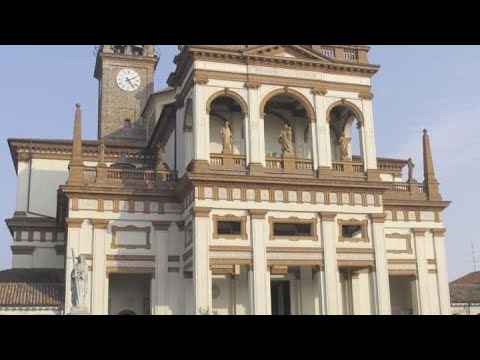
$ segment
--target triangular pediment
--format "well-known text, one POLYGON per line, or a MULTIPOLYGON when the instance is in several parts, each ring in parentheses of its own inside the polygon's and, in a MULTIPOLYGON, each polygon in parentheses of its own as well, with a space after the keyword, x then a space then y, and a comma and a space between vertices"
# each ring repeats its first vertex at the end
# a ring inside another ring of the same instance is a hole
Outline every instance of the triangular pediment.
POLYGON ((257 55, 277 57, 293 59, 304 60, 315 60, 325 62, 331 62, 331 59, 322 55, 315 51, 301 45, 259 45, 255 46, 250 46, 247 50, 242 53, 245 55, 257 55))

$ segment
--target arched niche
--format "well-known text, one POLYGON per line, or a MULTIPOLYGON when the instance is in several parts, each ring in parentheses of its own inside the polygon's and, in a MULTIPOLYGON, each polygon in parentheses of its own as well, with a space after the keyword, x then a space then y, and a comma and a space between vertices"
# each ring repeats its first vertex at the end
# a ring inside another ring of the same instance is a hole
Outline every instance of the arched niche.
POLYGON ((327 119, 330 129, 330 141, 332 161, 358 161, 363 160, 364 155, 362 130, 364 123, 363 113, 353 104, 345 100, 341 100, 332 104, 327 110, 327 119))

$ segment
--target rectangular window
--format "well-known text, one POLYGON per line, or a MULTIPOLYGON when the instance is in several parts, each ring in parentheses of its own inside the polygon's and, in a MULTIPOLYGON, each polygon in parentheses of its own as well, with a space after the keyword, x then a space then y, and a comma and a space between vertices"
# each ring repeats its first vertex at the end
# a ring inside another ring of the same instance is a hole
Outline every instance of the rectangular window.
POLYGON ((342 236, 345 238, 362 238, 363 236, 362 230, 362 226, 360 225, 343 225, 342 228, 342 236))
POLYGON ((273 230, 275 236, 290 236, 305 237, 309 237, 313 236, 312 225, 311 223, 279 223, 274 223, 273 230))
POLYGON ((214 228, 213 239, 219 239, 242 240, 247 240, 246 228, 247 216, 236 216, 229 214, 231 215, 213 215, 214 228))
POLYGON ((367 229, 368 225, 368 221, 364 221, 355 219, 348 220, 338 220, 339 230, 339 241, 358 242, 369 242, 367 229))
POLYGON ((240 221, 218 221, 218 234, 221 235, 242 235, 242 230, 241 232, 242 224, 240 221))

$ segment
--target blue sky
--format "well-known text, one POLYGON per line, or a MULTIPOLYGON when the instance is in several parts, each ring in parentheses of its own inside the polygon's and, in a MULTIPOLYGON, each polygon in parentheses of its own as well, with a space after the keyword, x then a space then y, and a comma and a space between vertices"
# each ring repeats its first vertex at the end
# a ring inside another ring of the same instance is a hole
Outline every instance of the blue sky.
MULTIPOLYGON (((451 280, 473 270, 471 246, 473 241, 480 259, 480 237, 473 226, 478 222, 476 205, 480 203, 480 194, 477 190, 480 176, 480 167, 475 164, 480 158, 480 70, 480 46, 372 46, 370 61, 383 66, 373 80, 375 126, 378 156, 387 157, 412 158, 416 164, 415 177, 422 182, 422 128, 429 130, 437 176, 444 199, 454 201, 444 213, 444 220, 447 231, 447 253, 449 276, 451 280)), ((11 137, 34 138, 71 138, 75 103, 81 102, 83 110, 83 138, 96 139, 98 82, 93 77, 95 59, 92 46, 0 46, 0 65, 3 70, 0 81, 0 141, 0 162, 4 169, 0 181, 2 196, 0 207, 0 219, 12 217, 15 207, 16 178, 6 139, 11 137)), ((158 46, 161 56, 156 75, 155 89, 163 88, 166 79, 173 68, 173 57, 177 50, 176 45, 158 46)), ((0 224, 0 269, 9 268, 11 264, 11 236, 3 220, 0 224)))

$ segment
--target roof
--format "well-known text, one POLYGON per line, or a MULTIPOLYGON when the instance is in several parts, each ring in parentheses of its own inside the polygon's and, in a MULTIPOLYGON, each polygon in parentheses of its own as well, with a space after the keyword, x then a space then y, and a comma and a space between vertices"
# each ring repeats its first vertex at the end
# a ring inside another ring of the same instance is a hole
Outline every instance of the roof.
POLYGON ((473 285, 471 284, 476 284, 480 285, 480 271, 476 271, 468 274, 451 282, 451 284, 468 284, 473 285))
POLYGON ((450 285, 450 293, 451 303, 480 303, 480 271, 476 271, 478 272, 473 272, 451 282, 450 285))
POLYGON ((63 307, 64 297, 64 271, 56 269, 9 269, 0 272, 0 308, 5 307, 63 307))

